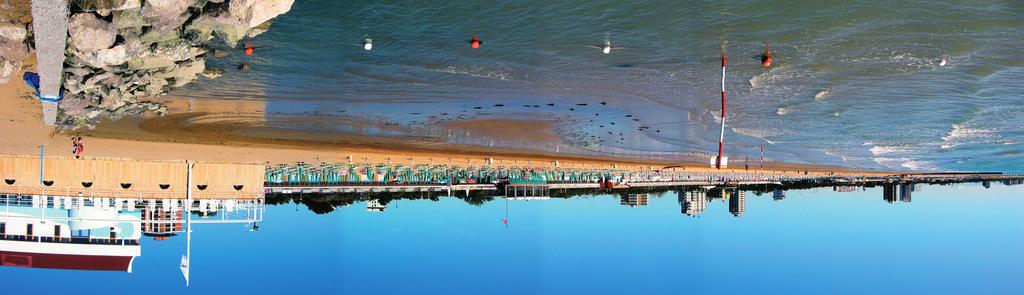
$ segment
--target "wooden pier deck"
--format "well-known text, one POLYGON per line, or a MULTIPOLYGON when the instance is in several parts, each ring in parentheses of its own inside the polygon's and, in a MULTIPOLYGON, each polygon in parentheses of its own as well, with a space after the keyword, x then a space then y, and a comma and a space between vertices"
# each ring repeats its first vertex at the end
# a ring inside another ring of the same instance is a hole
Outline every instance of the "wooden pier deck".
MULTIPOLYGON (((0 155, 0 194, 15 195, 81 196, 111 198, 176 199, 186 199, 187 161, 141 161, 117 159, 78 159, 62 157, 46 157, 41 160, 38 156, 20 156, 0 155)), ((253 164, 194 163, 192 192, 195 199, 240 199, 263 198, 265 164, 253 164)))

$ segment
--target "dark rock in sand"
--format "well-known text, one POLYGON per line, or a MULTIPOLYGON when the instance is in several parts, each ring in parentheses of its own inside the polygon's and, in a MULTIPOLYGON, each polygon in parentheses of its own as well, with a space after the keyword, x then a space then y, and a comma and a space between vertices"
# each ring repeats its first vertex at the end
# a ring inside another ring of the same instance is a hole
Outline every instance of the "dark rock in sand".
POLYGON ((202 75, 205 77, 210 78, 217 78, 224 74, 226 72, 222 69, 214 68, 208 68, 203 71, 202 75))
POLYGON ((230 54, 228 51, 224 50, 215 49, 210 51, 215 57, 225 57, 229 55, 230 54))

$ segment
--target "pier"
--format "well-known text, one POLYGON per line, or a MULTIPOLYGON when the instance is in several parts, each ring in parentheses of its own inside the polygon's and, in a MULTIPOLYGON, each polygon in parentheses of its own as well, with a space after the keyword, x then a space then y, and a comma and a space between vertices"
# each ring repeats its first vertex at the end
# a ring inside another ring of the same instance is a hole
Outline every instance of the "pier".
POLYGON ((391 165, 367 163, 299 163, 268 166, 265 173, 265 193, 285 194, 407 192, 436 192, 449 194, 474 191, 490 191, 501 192, 508 197, 535 196, 544 196, 552 189, 617 189, 671 187, 735 187, 761 185, 811 185, 822 186, 845 185, 876 185, 912 182, 934 182, 998 181, 1022 178, 990 172, 976 173, 904 173, 861 175, 823 173, 809 174, 735 170, 717 171, 690 171, 675 168, 640 170, 550 167, 506 166, 391 165))
POLYGON ((511 192, 510 196, 524 194, 528 196, 553 190, 578 189, 601 189, 614 190, 635 188, 683 187, 802 186, 869 186, 898 183, 926 183, 1019 181, 1022 177, 993 172, 971 173, 902 173, 865 175, 822 173, 784 173, 769 171, 721 170, 687 170, 680 167, 668 167, 661 169, 633 170, 610 168, 590 168, 484 165, 406 165, 363 163, 297 163, 276 165, 207 163, 184 161, 140 161, 120 159, 77 159, 61 157, 13 156, 0 155, 0 195, 153 199, 187 199, 187 165, 193 165, 193 184, 191 190, 194 199, 261 199, 267 194, 402 193, 424 192, 450 195, 483 192, 499 195, 511 192))

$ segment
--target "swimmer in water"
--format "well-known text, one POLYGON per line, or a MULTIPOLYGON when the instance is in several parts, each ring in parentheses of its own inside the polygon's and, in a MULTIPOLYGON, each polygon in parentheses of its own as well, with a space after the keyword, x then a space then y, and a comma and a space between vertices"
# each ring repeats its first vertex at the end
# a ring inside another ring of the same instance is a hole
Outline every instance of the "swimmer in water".
POLYGON ((252 42, 251 40, 244 42, 244 54, 247 55, 253 55, 256 47, 254 47, 252 42))
POLYGON ((473 34, 473 36, 470 41, 469 43, 470 43, 472 49, 478 49, 483 43, 480 39, 477 34, 473 34))
POLYGON ((770 48, 770 43, 766 43, 764 52, 760 55, 757 57, 760 59, 762 67, 767 68, 769 68, 772 64, 773 60, 771 46, 770 48))
POLYGON ((614 46, 612 45, 610 41, 609 35, 610 34, 606 33, 604 38, 604 42, 601 44, 591 45, 587 46, 593 48, 601 49, 603 54, 610 54, 612 50, 624 49, 622 47, 614 46))

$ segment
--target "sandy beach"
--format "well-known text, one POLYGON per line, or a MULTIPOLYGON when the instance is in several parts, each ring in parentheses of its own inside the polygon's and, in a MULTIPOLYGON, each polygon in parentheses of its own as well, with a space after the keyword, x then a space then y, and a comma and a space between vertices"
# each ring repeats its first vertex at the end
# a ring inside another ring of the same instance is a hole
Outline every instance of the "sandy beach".
MULTIPOLYGON (((170 107, 171 114, 164 116, 149 115, 101 122, 93 129, 84 128, 63 133, 43 125, 38 100, 32 98, 29 88, 20 79, 0 86, 0 102, 5 105, 0 114, 6 121, 0 127, 6 138, 0 146, 0 153, 15 155, 38 155, 40 145, 44 145, 46 156, 70 156, 70 138, 77 134, 85 137, 86 157, 105 158, 124 158, 142 160, 189 160, 226 163, 288 163, 300 161, 356 161, 408 163, 447 163, 484 165, 489 157, 499 164, 544 167, 559 161, 561 166, 584 167, 617 167, 621 169, 660 169, 671 166, 692 171, 711 171, 703 162, 648 161, 624 158, 601 158, 504 148, 445 144, 442 139, 427 137, 404 138, 301 131, 270 128, 263 126, 265 115, 261 102, 200 100, 190 101, 183 98, 159 98, 170 107)), ((443 123, 445 127, 524 140, 558 141, 552 121, 486 120, 476 119, 443 123)), ((801 174, 806 170, 814 173, 887 174, 882 172, 847 169, 842 167, 789 164, 768 162, 765 169, 777 172, 801 174)), ((315 116, 305 120, 318 120, 328 124, 335 123, 344 124, 345 118, 315 116)), ((29 62, 25 65, 31 70, 33 63, 29 62)), ((729 169, 745 169, 741 166, 729 169)))

